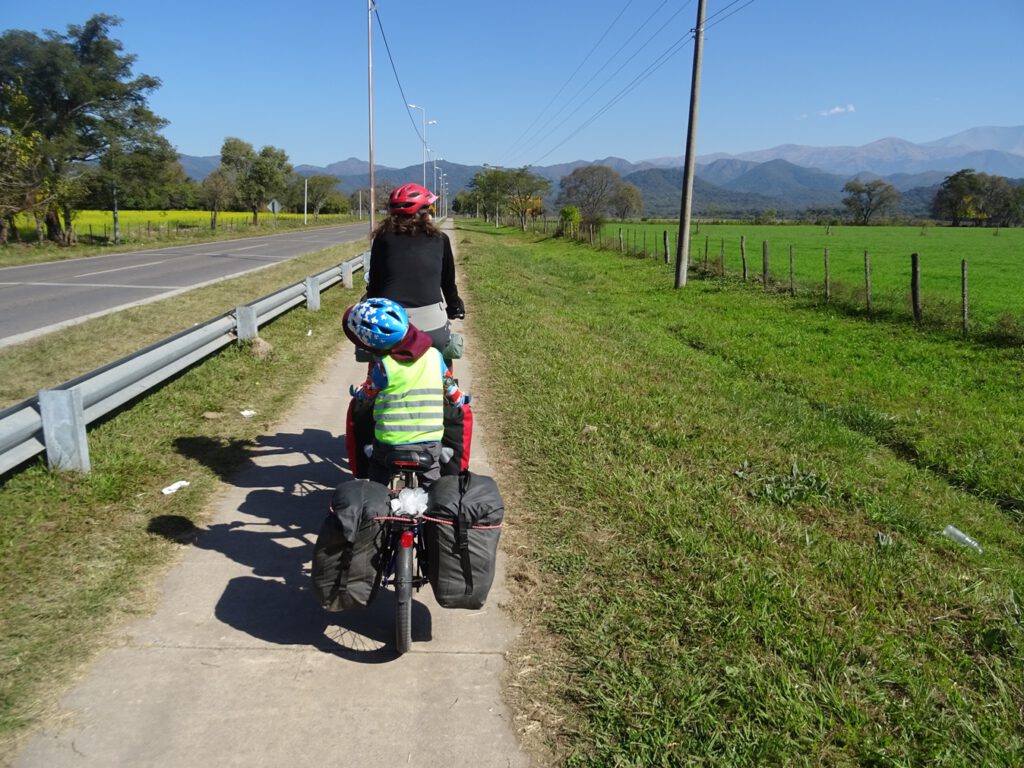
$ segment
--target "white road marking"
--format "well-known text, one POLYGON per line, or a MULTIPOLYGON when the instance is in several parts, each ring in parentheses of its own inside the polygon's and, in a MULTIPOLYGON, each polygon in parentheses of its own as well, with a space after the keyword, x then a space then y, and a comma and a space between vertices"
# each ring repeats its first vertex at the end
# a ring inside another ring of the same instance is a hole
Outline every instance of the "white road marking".
POLYGON ((111 269, 78 274, 72 277, 80 277, 96 275, 120 271, 139 268, 163 263, 168 260, 165 259, 157 261, 111 269))
POLYGON ((169 290, 181 288, 181 286, 161 285, 138 285, 91 283, 71 283, 49 282, 35 282, 23 281, 21 282, 0 282, 0 286, 21 286, 25 285, 32 286, 55 287, 82 287, 105 288, 144 289, 169 290))
POLYGON ((249 246, 232 249, 231 251, 227 251, 230 253, 247 250, 264 247, 267 244, 258 244, 249 246))

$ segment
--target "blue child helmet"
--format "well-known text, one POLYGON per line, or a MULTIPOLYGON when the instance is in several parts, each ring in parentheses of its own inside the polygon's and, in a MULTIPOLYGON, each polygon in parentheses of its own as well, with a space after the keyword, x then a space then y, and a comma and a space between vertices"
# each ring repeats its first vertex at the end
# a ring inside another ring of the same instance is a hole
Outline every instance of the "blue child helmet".
POLYGON ((351 307, 345 314, 345 324, 350 333, 369 348, 384 351, 389 350, 403 339, 409 328, 409 320, 404 307, 389 299, 376 297, 367 299, 351 307))

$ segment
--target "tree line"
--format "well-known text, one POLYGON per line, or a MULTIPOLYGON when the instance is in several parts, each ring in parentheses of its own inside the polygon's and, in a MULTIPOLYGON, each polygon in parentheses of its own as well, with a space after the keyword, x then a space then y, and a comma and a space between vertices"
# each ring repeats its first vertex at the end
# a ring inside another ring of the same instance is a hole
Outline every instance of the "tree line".
MULTIPOLYGON (((467 188, 457 194, 453 203, 455 213, 470 214, 498 222, 503 211, 512 215, 520 228, 525 230, 528 219, 535 219, 546 214, 545 198, 553 185, 550 180, 524 167, 515 169, 486 167, 474 175, 467 188)), ((599 225, 609 214, 624 219, 643 212, 643 199, 639 189, 634 185, 624 181, 614 169, 603 165, 581 166, 559 180, 559 192, 555 203, 566 215, 586 224, 599 225)))
POLYGON ((329 176, 298 177, 283 150, 268 145, 257 150, 240 138, 228 137, 221 148, 221 166, 199 184, 187 177, 172 146, 159 132, 168 122, 151 111, 146 99, 160 84, 159 78, 131 72, 136 56, 124 52, 121 42, 110 36, 110 30, 121 22, 117 17, 98 13, 82 25, 69 25, 65 34, 48 31, 42 36, 24 30, 9 30, 0 35, 0 244, 17 235, 14 217, 23 213, 35 219, 38 238, 69 245, 74 241, 73 221, 77 211, 87 209, 113 210, 116 234, 118 209, 187 209, 203 207, 211 211, 211 227, 216 228, 220 210, 249 210, 255 224, 269 200, 278 198, 285 210, 302 210, 306 198, 315 219, 322 212, 347 212, 352 206, 350 199, 336 190, 337 179, 329 176))
MULTIPOLYGON (((963 169, 946 177, 935 192, 930 208, 931 217, 940 220, 947 220, 956 228, 966 223, 1007 227, 1024 224, 1024 184, 1013 182, 1006 177, 978 172, 973 169, 963 169)), ((879 179, 864 182, 855 179, 846 183, 843 190, 846 194, 842 202, 854 224, 868 225, 878 217, 892 212, 900 203, 900 194, 891 184, 879 179)))

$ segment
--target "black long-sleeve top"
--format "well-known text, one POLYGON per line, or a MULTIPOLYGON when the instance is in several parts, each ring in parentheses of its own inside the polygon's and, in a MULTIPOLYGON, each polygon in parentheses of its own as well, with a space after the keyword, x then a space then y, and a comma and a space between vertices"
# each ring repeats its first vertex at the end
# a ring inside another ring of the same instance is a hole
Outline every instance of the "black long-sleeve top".
POLYGON ((370 269, 367 296, 388 298, 408 308, 420 307, 438 303, 443 299, 447 305, 458 305, 460 301, 456 284, 454 259, 450 241, 445 232, 435 236, 422 232, 399 234, 392 232, 381 232, 374 238, 371 249, 370 269))

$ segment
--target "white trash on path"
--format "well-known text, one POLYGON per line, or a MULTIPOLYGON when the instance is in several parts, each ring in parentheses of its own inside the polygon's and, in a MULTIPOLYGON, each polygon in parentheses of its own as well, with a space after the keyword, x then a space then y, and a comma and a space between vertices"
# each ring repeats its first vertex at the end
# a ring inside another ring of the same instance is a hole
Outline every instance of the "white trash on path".
POLYGON ((246 418, 250 418, 256 415, 257 411, 250 409, 247 409, 240 411, 240 415, 246 418))
POLYGON ((185 480, 180 480, 162 489, 162 493, 165 495, 170 495, 176 492, 182 488, 190 486, 190 482, 185 480))

